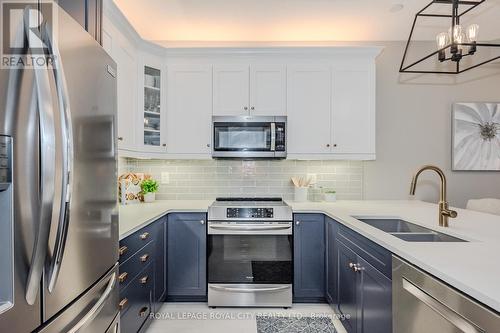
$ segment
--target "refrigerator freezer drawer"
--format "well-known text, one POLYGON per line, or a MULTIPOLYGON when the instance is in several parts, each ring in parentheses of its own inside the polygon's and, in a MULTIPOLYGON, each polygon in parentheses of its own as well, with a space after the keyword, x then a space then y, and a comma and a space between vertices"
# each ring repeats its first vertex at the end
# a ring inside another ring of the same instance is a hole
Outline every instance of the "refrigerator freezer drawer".
POLYGON ((118 304, 119 294, 117 278, 118 274, 118 265, 115 265, 108 273, 87 292, 78 299, 40 331, 40 333, 58 333, 62 332, 79 333, 88 333, 105 332, 115 320, 118 313, 118 304))

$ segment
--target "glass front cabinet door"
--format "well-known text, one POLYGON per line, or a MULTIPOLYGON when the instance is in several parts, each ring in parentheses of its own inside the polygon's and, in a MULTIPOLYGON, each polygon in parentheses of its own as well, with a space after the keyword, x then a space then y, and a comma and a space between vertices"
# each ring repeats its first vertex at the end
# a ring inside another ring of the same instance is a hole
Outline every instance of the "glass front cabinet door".
POLYGON ((166 130, 164 112, 164 93, 165 89, 163 82, 163 72, 161 64, 151 65, 149 63, 142 66, 143 86, 143 98, 140 99, 141 105, 141 125, 143 135, 142 139, 142 143, 145 151, 154 152, 166 152, 167 148, 165 130, 166 130))

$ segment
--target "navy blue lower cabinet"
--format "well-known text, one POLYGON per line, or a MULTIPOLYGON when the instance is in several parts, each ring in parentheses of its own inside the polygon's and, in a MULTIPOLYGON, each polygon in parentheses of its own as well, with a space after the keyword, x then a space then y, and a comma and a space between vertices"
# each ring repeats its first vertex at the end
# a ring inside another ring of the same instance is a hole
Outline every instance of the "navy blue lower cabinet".
POLYGON ((206 214, 180 213, 177 213, 168 215, 167 232, 167 246, 168 268, 167 281, 168 279, 167 294, 167 300, 172 301, 205 301, 207 298, 207 288, 206 251, 207 241, 206 214))
POLYGON ((326 299, 329 304, 333 305, 337 303, 336 287, 337 275, 337 263, 335 255, 335 242, 337 227, 337 222, 332 219, 328 217, 325 217, 326 247, 325 259, 326 279, 325 291, 326 299))
POLYGON ((293 302, 325 302, 325 218, 323 214, 294 214, 294 282, 293 284, 294 292, 293 302))
POLYGON ((340 242, 336 242, 336 252, 337 272, 338 276, 336 292, 337 290, 337 309, 339 314, 344 318, 342 322, 348 333, 354 333, 358 332, 357 327, 360 307, 358 301, 360 297, 360 275, 354 272, 353 265, 357 263, 358 258, 355 252, 340 242))
POLYGON ((388 273, 391 268, 391 253, 366 238, 343 226, 339 226, 334 246, 337 264, 336 299, 336 310, 343 318, 342 322, 348 333, 392 333, 392 282, 391 277, 388 273))
POLYGON ((154 259, 154 268, 155 272, 154 274, 155 278, 154 283, 154 298, 155 304, 154 311, 158 311, 166 297, 166 283, 167 262, 166 255, 167 251, 166 246, 166 240, 167 234, 166 227, 167 217, 164 217, 154 223, 155 252, 154 259))
POLYGON ((392 333, 392 281, 367 262, 361 258, 357 259, 360 266, 362 276, 362 280, 360 288, 361 294, 360 307, 361 311, 358 323, 361 327, 361 332, 368 333, 392 333))

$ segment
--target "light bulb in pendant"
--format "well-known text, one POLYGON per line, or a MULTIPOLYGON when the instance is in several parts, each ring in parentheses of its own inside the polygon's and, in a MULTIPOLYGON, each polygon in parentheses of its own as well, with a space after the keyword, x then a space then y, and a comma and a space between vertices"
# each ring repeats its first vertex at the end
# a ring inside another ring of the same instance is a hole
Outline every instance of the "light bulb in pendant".
POLYGON ((477 42, 478 39, 479 25, 475 24, 471 24, 467 29, 467 37, 470 42, 473 43, 477 42))
POLYGON ((461 25, 455 25, 452 29, 450 26, 449 33, 452 43, 461 43, 457 41, 459 39, 463 38, 461 37, 463 33, 463 29, 461 25))
POLYGON ((436 40, 438 48, 439 49, 441 49, 445 47, 448 43, 448 37, 449 37, 447 33, 443 32, 436 36, 436 40))

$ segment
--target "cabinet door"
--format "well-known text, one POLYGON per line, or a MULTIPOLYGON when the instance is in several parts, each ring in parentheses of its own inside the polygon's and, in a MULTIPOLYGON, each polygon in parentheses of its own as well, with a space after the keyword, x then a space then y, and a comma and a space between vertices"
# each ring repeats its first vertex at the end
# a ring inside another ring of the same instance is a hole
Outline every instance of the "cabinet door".
POLYGON ((369 333, 383 333, 392 332, 392 281, 367 262, 361 258, 358 258, 358 262, 361 268, 360 274, 362 274, 361 285, 361 302, 360 307, 361 311, 361 315, 358 319, 358 332, 369 333))
POLYGON ((294 218, 294 297, 295 301, 304 302, 319 302, 324 301, 325 293, 325 231, 324 216, 321 214, 297 214, 294 218))
POLYGON ((213 69, 213 114, 220 116, 243 115, 249 115, 249 66, 245 65, 216 65, 213 69))
POLYGON ((352 70, 346 69, 336 69, 333 73, 333 93, 332 132, 333 152, 340 154, 375 154, 375 84, 374 71, 367 69, 352 70))
POLYGON ((360 274, 356 273, 351 267, 352 264, 358 264, 358 259, 356 253, 346 246, 341 242, 337 240, 336 244, 337 262, 337 308, 340 314, 345 316, 346 320, 343 320, 343 324, 348 333, 357 333, 357 324, 359 313, 358 297, 359 297, 360 274))
POLYGON ((135 49, 120 42, 117 37, 112 39, 112 55, 117 64, 117 101, 118 123, 118 148, 130 150, 135 148, 136 142, 135 136, 136 118, 137 111, 135 106, 137 102, 137 80, 138 82, 136 67, 137 69, 137 59, 135 55, 135 49))
POLYGON ((167 146, 165 113, 164 96, 165 86, 164 78, 165 74, 161 58, 142 53, 142 63, 139 68, 140 86, 139 102, 140 106, 140 116, 137 122, 139 129, 139 146, 145 152, 167 153, 167 146))
POLYGON ((155 253, 154 257, 155 261, 155 265, 154 269, 155 271, 154 294, 154 300, 157 308, 154 310, 158 310, 161 305, 160 303, 164 301, 166 294, 166 218, 162 218, 156 222, 154 227, 155 247, 155 253))
POLYGON ((336 224, 337 222, 325 216, 326 234, 326 255, 325 259, 326 275, 326 297, 329 304, 337 304, 336 285, 336 278, 337 266, 334 245, 335 245, 336 229, 336 224))
POLYGON ((206 214, 172 214, 168 216, 168 238, 167 242, 168 264, 168 286, 167 288, 168 298, 172 300, 200 300, 206 297, 207 288, 206 275, 206 214))
POLYGON ((203 154, 210 155, 212 107, 212 72, 210 66, 196 65, 173 65, 168 67, 167 82, 167 147, 168 153, 181 154, 203 154))
POLYGON ((257 116, 282 116, 286 115, 286 67, 282 65, 252 65, 250 68, 250 114, 257 116))
POLYGON ((311 65, 309 66, 293 66, 288 68, 288 92, 287 96, 288 132, 288 153, 293 154, 325 154, 331 152, 330 144, 331 136, 331 70, 329 66, 321 66, 311 65))

